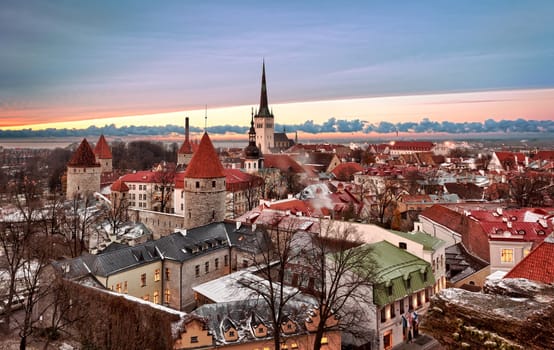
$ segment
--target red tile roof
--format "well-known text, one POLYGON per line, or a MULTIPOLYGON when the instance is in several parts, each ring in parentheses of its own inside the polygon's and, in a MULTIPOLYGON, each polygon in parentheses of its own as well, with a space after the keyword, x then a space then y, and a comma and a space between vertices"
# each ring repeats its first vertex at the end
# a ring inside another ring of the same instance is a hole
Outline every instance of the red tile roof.
POLYGON ((547 284, 554 283, 554 240, 551 236, 547 238, 534 249, 508 272, 503 278, 524 278, 533 281, 545 283, 547 284))
POLYGON ((353 174, 363 171, 363 167, 360 164, 352 162, 345 162, 347 163, 342 163, 335 167, 331 172, 336 178, 342 181, 350 181, 353 174))
POLYGON ((227 191, 234 191, 246 189, 250 187, 254 187, 261 186, 264 180, 260 177, 249 174, 237 169, 224 168, 224 172, 226 177, 226 187, 227 191))
POLYGON ((122 192, 128 192, 129 190, 129 188, 120 178, 113 183, 111 187, 111 191, 122 192))
POLYGON ((502 164, 506 161, 513 161, 516 159, 519 164, 523 164, 525 161, 525 154, 521 153, 512 152, 506 151, 497 151, 495 153, 498 159, 502 164))
POLYGON ((127 174, 121 177, 121 180, 127 183, 132 182, 148 183, 152 183, 156 182, 155 180, 156 172, 147 170, 145 171, 138 171, 134 173, 127 174))
POLYGON ((422 211, 420 215, 425 217, 448 228, 457 233, 462 233, 464 226, 462 221, 463 214, 459 213, 441 205, 433 205, 433 206, 422 211))
POLYGON ((178 154, 192 154, 193 152, 193 148, 191 143, 189 140, 185 140, 180 148, 178 152, 178 154))
POLYGON ((73 155, 71 159, 68 163, 69 166, 82 167, 100 167, 100 164, 96 162, 95 156, 89 144, 85 137, 73 155))
POLYGON ((296 174, 303 173, 305 172, 305 169, 289 155, 285 154, 268 154, 264 156, 264 168, 276 168, 282 171, 291 171, 296 174))
POLYGON ((554 159, 554 151, 552 150, 543 150, 538 152, 533 156, 533 160, 544 160, 553 161, 554 159))
POLYGON ((94 150, 94 154, 100 159, 112 159, 112 154, 110 148, 105 139, 104 135, 101 135, 96 145, 94 150))
POLYGON ((190 162, 186 169, 184 176, 187 178, 218 178, 225 177, 224 169, 212 143, 207 133, 204 133, 199 145, 190 162))

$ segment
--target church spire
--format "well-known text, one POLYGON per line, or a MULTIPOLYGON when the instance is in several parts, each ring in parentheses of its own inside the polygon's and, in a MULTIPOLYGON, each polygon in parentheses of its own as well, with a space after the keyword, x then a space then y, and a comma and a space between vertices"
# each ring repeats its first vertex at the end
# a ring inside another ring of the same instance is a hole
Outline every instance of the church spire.
POLYGON ((260 100, 260 104, 257 116, 262 117, 272 117, 272 114, 270 112, 268 105, 267 89, 266 85, 265 66, 265 60, 263 61, 262 74, 261 93, 260 100))

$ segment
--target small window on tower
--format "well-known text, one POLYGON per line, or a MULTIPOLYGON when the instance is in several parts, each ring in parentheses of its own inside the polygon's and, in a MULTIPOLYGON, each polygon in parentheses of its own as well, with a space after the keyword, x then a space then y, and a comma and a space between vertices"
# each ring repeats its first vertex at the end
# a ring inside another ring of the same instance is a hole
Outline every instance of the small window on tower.
POLYGON ((196 181, 196 186, 195 184, 196 188, 198 188, 200 187, 200 185, 199 181, 196 181))
POLYGON ((212 181, 212 187, 215 188, 216 186, 216 181, 212 181))

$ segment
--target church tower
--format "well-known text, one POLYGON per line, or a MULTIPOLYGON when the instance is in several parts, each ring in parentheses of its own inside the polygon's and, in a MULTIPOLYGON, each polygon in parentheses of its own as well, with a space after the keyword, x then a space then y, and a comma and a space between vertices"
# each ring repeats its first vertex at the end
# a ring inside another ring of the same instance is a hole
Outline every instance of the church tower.
POLYGON ((112 154, 109 146, 105 139, 104 135, 101 135, 95 147, 94 151, 96 162, 100 164, 102 173, 108 173, 112 172, 112 154))
POLYGON ((189 136, 189 119, 187 116, 185 119, 185 140, 180 148, 178 152, 178 155, 177 164, 187 166, 190 162, 192 158, 193 152, 192 144, 191 144, 189 136))
POLYGON ((87 196, 100 190, 100 186, 101 166, 97 161, 94 153, 86 139, 83 140, 71 158, 67 166, 67 180, 66 199, 70 200, 80 196, 87 196))
POLYGON ((184 227, 187 229, 205 225, 214 222, 220 222, 224 220, 225 216, 226 188, 226 178, 223 167, 207 133, 205 132, 184 174, 184 198, 185 202, 184 211, 184 227))
POLYGON ((244 150, 245 157, 244 166, 245 171, 249 173, 254 173, 259 171, 263 166, 263 157, 259 149, 256 145, 256 133, 254 125, 254 118, 252 112, 251 122, 251 126, 249 132, 249 144, 244 150))
POLYGON ((271 153, 271 149, 275 147, 274 134, 274 115, 269 111, 267 92, 265 70, 265 62, 263 62, 260 104, 258 111, 254 117, 256 140, 256 142, 262 154, 271 153))

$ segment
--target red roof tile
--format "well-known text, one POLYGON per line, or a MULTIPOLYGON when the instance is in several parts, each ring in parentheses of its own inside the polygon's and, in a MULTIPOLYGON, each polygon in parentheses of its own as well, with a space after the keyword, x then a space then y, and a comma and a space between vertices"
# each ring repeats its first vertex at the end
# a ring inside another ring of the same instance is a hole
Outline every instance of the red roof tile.
POLYGON ((359 164, 354 162, 345 162, 347 163, 342 163, 337 166, 331 171, 335 176, 338 180, 345 181, 350 181, 353 174, 363 171, 363 167, 359 164))
POLYGON ((212 143, 207 133, 204 133, 199 145, 190 162, 186 169, 184 176, 187 178, 218 178, 225 177, 224 169, 212 143))
POLYGON ((121 177, 121 180, 127 183, 131 182, 148 183, 154 183, 155 181, 156 172, 147 170, 145 171, 138 171, 134 173, 127 174, 121 177))
POLYGON ((190 141, 189 140, 185 140, 180 148, 178 152, 178 154, 192 154, 193 152, 193 147, 190 141))
POLYGON ((254 187, 261 186, 264 180, 261 177, 252 175, 244 172, 238 169, 225 168, 224 171, 226 178, 226 187, 227 191, 233 191, 246 189, 250 187, 254 187))
POLYGON ((529 280, 548 284, 550 283, 554 283, 554 238, 548 237, 534 249, 508 272, 503 278, 524 278, 529 280))
POLYGON ((94 150, 94 154, 100 159, 112 159, 112 154, 110 148, 105 139, 104 135, 101 135, 96 145, 94 150))
POLYGON ((113 183, 111 187, 111 191, 122 192, 128 192, 129 190, 129 188, 120 178, 113 183))
POLYGON ((71 159, 68 163, 69 166, 84 167, 100 167, 100 164, 96 162, 95 156, 89 144, 85 137, 73 155, 71 159))
POLYGON ((305 169, 289 155, 285 154, 268 154, 264 156, 264 168, 276 168, 282 171, 291 171, 297 174, 305 172, 305 169))

